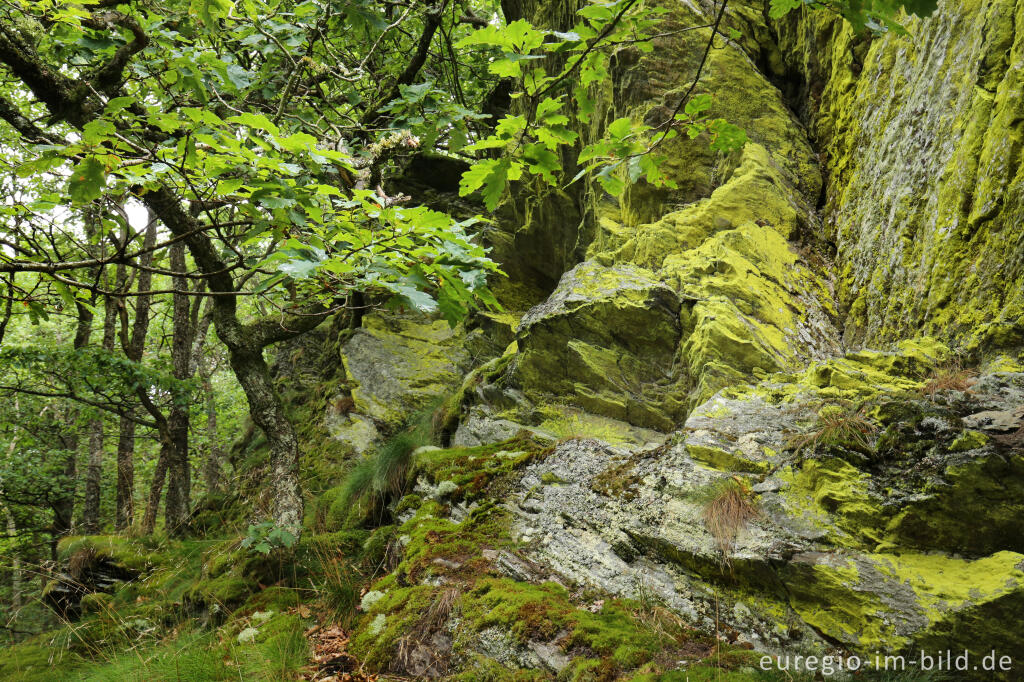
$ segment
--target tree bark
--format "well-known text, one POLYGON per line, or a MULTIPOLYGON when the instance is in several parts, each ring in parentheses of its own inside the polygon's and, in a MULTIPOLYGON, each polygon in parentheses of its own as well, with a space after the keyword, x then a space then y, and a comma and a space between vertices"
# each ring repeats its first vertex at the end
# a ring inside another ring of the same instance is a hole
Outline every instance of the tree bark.
POLYGON ((222 493, 223 459, 223 452, 219 443, 217 420, 216 398, 209 375, 200 369, 205 404, 206 420, 207 445, 203 467, 203 478, 208 496, 222 493))
MULTIPOLYGON (((182 532, 187 522, 191 507, 191 466, 189 460, 190 395, 176 396, 171 406, 168 422, 172 446, 169 450, 171 457, 167 464, 168 476, 168 489, 165 504, 165 518, 168 531, 174 533, 182 532)), ((173 296, 172 369, 175 379, 186 380, 192 377, 192 342, 195 329, 193 325, 188 295, 176 292, 173 296)), ((178 241, 169 247, 170 267, 175 272, 183 274, 186 270, 185 245, 178 241)), ((172 280, 174 290, 179 291, 189 290, 189 281, 183 276, 174 276, 172 280)))
MULTIPOLYGON (((134 457, 136 422, 132 419, 121 417, 119 427, 119 435, 117 451, 117 478, 115 528, 119 530, 127 529, 133 524, 135 515, 134 498, 134 457)), ((127 321, 125 312, 122 319, 122 344, 126 357, 133 362, 141 361, 144 351, 149 325, 149 315, 151 300, 150 295, 136 296, 135 318, 132 325, 131 336, 127 338, 127 321)), ((151 287, 152 275, 148 268, 152 265, 153 255, 149 250, 141 257, 137 285, 137 291, 148 291, 151 287)), ((149 212, 143 246, 144 250, 152 249, 157 239, 157 218, 149 212)))
POLYGON ((254 423, 265 433, 270 449, 270 469, 267 487, 274 492, 271 507, 272 522, 279 528, 286 529, 297 535, 301 529, 303 510, 303 502, 298 475, 300 454, 296 435, 292 426, 286 417, 283 406, 275 389, 261 348, 257 349, 240 348, 231 352, 230 361, 232 368, 246 395, 254 423))
MULTIPOLYGON (((12 545, 10 553, 11 591, 12 589, 11 604, 11 610, 16 612, 22 607, 22 584, 23 580, 21 564, 21 559, 16 549, 12 545)), ((13 544, 17 536, 17 527, 13 514, 8 506, 4 505, 6 517, 6 530, 9 542, 13 544)))
MULTIPOLYGON (((57 559, 57 544, 60 537, 71 533, 73 528, 77 466, 77 452, 79 443, 78 410, 75 405, 71 405, 63 419, 65 426, 60 440, 64 454, 64 462, 61 468, 63 489, 56 493, 50 503, 54 516, 51 537, 51 558, 57 559)), ((73 346, 75 350, 83 349, 88 344, 91 337, 94 314, 91 307, 76 303, 77 320, 73 346)))
MULTIPOLYGON (((86 476, 82 518, 82 532, 86 534, 97 534, 100 529, 100 509, 102 472, 104 445, 104 420, 101 415, 89 421, 89 455, 86 476)), ((107 296, 105 303, 102 348, 108 352, 112 352, 114 348, 118 303, 114 297, 107 296)), ((116 279, 115 290, 123 286, 126 276, 123 266, 118 268, 116 279)))
POLYGON ((150 534, 154 532, 161 493, 163 489, 165 481, 167 469, 167 458, 164 453, 163 446, 158 457, 152 480, 148 499, 141 524, 141 530, 143 534, 150 534))

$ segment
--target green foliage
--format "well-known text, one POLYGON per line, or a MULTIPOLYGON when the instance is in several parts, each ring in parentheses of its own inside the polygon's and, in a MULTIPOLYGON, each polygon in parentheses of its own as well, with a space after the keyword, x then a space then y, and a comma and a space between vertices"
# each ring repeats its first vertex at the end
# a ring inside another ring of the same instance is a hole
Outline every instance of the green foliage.
MULTIPOLYGON (((389 33, 377 7, 360 2, 325 18, 315 0, 291 3, 287 11, 265 1, 193 0, 184 7, 132 7, 126 3, 100 21, 90 13, 89 4, 45 3, 13 10, 10 19, 28 32, 47 24, 31 57, 70 75, 94 75, 131 36, 145 35, 147 44, 129 54, 125 82, 114 91, 84 105, 75 125, 81 133, 63 138, 63 129, 54 130, 53 144, 20 148, 4 160, 3 169, 23 178, 26 191, 5 212, 29 223, 25 243, 71 200, 76 218, 99 199, 123 204, 128 196, 145 200, 153 192, 170 190, 174 197, 208 206, 198 218, 204 224, 227 222, 237 227, 214 236, 219 248, 238 257, 246 272, 249 290, 279 306, 296 296, 330 303, 356 289, 391 299, 395 304, 441 314, 453 324, 475 307, 496 308, 486 279, 498 269, 472 237, 473 223, 388 197, 378 182, 402 169, 394 160, 425 146, 449 153, 466 144, 482 116, 465 105, 465 83, 401 82, 394 93, 373 91, 393 81, 392 75, 361 67, 355 76, 335 67, 337 50, 387 48, 404 57, 409 46, 401 34, 389 33), (390 124, 368 132, 351 121, 379 119, 390 124), (326 106, 319 82, 333 90, 326 106), (333 36, 331 44, 320 42, 320 35, 333 36), (349 29, 360 24, 370 35, 349 29), (357 147, 342 140, 366 140, 357 147)), ((67 270, 61 285, 85 291, 88 277, 67 270)), ((67 249, 54 248, 52 253, 28 253, 26 261, 58 259, 67 249)), ((370 52, 364 58, 383 71, 396 67, 398 60, 385 60, 381 66, 370 52)), ((98 250, 95 243, 73 245, 93 257, 98 250)), ((428 20, 425 12, 418 12, 405 26, 428 20)))
POLYGON ((277 527, 270 521, 249 525, 246 537, 241 542, 242 547, 263 555, 269 555, 272 551, 291 548, 295 543, 297 539, 295 534, 286 529, 277 527))
POLYGON ((939 0, 770 0, 769 16, 774 19, 781 18, 793 10, 805 6, 815 9, 828 9, 840 13, 853 25, 855 30, 892 31, 905 34, 906 30, 899 21, 902 11, 924 17, 931 15, 937 8, 939 0))
MULTIPOLYGON (((518 114, 508 114, 498 122, 492 133, 465 147, 464 151, 485 153, 463 177, 459 192, 466 196, 479 190, 488 209, 495 209, 509 184, 533 175, 552 187, 562 181, 564 154, 575 152, 574 165, 581 169, 566 185, 590 174, 608 194, 622 195, 627 183, 643 179, 656 186, 675 186, 661 170, 665 158, 655 152, 662 142, 675 136, 673 127, 661 126, 657 129, 624 117, 607 124, 600 139, 577 150, 579 136, 572 126, 573 121, 587 123, 594 110, 590 86, 608 78, 610 50, 625 41, 648 53, 653 49, 652 38, 663 10, 630 0, 608 0, 584 5, 577 11, 578 22, 567 32, 538 29, 521 18, 503 28, 489 24, 457 43, 460 48, 486 48, 492 56, 488 69, 497 76, 517 79, 520 89, 512 96, 520 102, 518 114)), ((745 132, 723 119, 711 119, 703 114, 711 105, 711 95, 702 95, 685 102, 685 110, 674 119, 691 138, 708 135, 713 150, 726 153, 742 148, 746 141, 745 132)))

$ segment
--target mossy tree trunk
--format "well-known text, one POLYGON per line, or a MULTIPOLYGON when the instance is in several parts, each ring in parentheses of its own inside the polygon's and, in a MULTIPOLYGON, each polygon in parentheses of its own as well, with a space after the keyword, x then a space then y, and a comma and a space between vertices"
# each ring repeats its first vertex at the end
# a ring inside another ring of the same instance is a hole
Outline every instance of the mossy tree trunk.
MULTIPOLYGON (((134 522, 135 509, 134 502, 134 457, 136 422, 127 415, 120 418, 116 462, 116 498, 115 529, 122 530, 129 528, 134 522)), ((148 333, 151 295, 138 295, 136 299, 134 319, 129 337, 127 311, 123 305, 119 311, 121 315, 121 342, 126 357, 133 362, 141 362, 148 333)), ((149 212, 143 246, 144 253, 140 258, 140 268, 137 279, 137 291, 141 293, 150 290, 152 282, 151 266, 153 258, 152 250, 156 243, 157 235, 157 218, 149 212)))
POLYGON ((222 490, 222 471, 223 453, 218 440, 218 434, 216 396, 214 392, 209 373, 200 366, 199 373, 202 381, 201 388, 203 392, 205 405, 207 442, 202 474, 208 495, 219 494, 222 490))
MULTIPOLYGON (((86 534, 97 534, 100 529, 100 506, 104 445, 104 419, 100 414, 89 421, 88 456, 82 514, 82 532, 86 534)), ((113 296, 107 296, 105 301, 102 346, 103 350, 109 353, 114 351, 118 303, 113 296)), ((117 267, 113 289, 118 292, 124 285, 127 275, 124 265, 117 267)), ((123 239, 127 239, 127 223, 123 239)))

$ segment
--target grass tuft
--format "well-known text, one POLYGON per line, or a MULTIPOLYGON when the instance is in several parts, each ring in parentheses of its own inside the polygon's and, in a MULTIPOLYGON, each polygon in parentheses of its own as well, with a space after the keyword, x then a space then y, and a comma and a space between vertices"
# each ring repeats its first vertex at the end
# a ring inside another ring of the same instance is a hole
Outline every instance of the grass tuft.
POLYGON ((434 410, 430 409, 416 415, 405 427, 370 456, 361 458, 350 471, 344 482, 333 506, 342 509, 354 509, 356 514, 349 514, 348 519, 365 518, 366 514, 375 509, 380 510, 388 504, 401 498, 409 489, 413 454, 419 447, 431 444, 433 440, 433 420, 434 410))
POLYGON ((878 427, 868 419, 863 409, 846 408, 838 405, 828 405, 820 410, 815 428, 811 431, 795 438, 787 446, 798 455, 807 450, 813 452, 823 446, 839 447, 868 456, 873 450, 873 438, 878 431, 878 427))
POLYGON ((755 495, 745 480, 733 475, 710 487, 705 493, 706 500, 704 506, 703 519, 726 563, 728 555, 732 550, 739 532, 762 514, 755 495))
POLYGON ((959 360, 935 368, 922 389, 923 394, 929 398, 946 391, 969 391, 976 381, 979 373, 975 370, 963 367, 959 360))

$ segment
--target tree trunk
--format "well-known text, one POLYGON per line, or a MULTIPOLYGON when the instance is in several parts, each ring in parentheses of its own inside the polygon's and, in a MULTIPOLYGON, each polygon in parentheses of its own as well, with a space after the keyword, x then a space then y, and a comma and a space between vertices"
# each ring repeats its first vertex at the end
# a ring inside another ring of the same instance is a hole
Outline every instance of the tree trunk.
POLYGON ((17 535, 17 529, 14 517, 9 507, 5 506, 4 508, 6 516, 6 530, 8 539, 11 544, 10 553, 11 591, 12 591, 11 602, 11 611, 16 612, 22 607, 22 576, 21 561, 17 551, 13 546, 15 540, 17 535))
POLYGON ((126 530, 132 526, 135 512, 134 505, 134 451, 136 423, 130 419, 122 417, 119 424, 119 433, 116 460, 116 498, 115 529, 119 531, 126 530))
POLYGON ((299 467, 299 450, 297 438, 273 385, 268 367, 263 356, 262 349, 240 349, 231 349, 230 360, 232 368, 246 395, 253 421, 265 433, 270 449, 270 470, 269 477, 265 484, 267 488, 274 491, 271 510, 272 521, 276 527, 287 530, 297 535, 301 530, 303 503, 298 475, 299 467))
MULTIPOLYGON (((60 537, 71 533, 73 526, 77 464, 77 452, 79 440, 77 419, 78 413, 77 409, 73 404, 64 416, 65 428, 60 440, 64 451, 64 462, 62 467, 63 489, 56 492, 51 502, 54 517, 51 535, 51 558, 57 560, 57 544, 60 537)), ((84 348, 89 342, 92 332, 92 323, 94 316, 91 307, 76 303, 77 320, 73 348, 77 350, 84 348)))
MULTIPOLYGON (((12 546, 10 550, 10 607, 13 612, 22 607, 22 557, 17 556, 17 552, 12 546)), ((12 545, 17 536, 17 526, 14 522, 14 516, 10 511, 10 507, 5 506, 4 511, 7 515, 7 539, 12 545)))
MULTIPOLYGON (((168 486, 165 504, 165 525, 170 534, 184 533, 190 511, 191 468, 189 458, 190 395, 175 395, 168 418, 170 444, 167 464, 168 486)), ((173 293, 173 326, 171 354, 173 375, 176 379, 186 380, 192 377, 192 341, 195 330, 192 322, 191 309, 188 295, 183 293, 173 293)), ((180 273, 186 272, 185 246, 181 241, 169 246, 169 257, 171 270, 180 273)), ((172 280, 175 291, 187 291, 189 286, 188 279, 182 276, 174 276, 172 280)))
POLYGON ((205 402, 207 442, 206 455, 203 466, 203 477, 208 496, 222 493, 222 471, 223 453, 219 443, 217 421, 216 398, 209 375, 200 371, 205 402))
POLYGON ((88 461, 87 466, 80 532, 84 534, 97 534, 99 530, 99 522, 102 472, 102 457, 104 444, 103 429, 103 420, 99 418, 91 419, 88 425, 88 461))
MULTIPOLYGON (((134 456, 136 424, 131 418, 121 417, 119 427, 119 435, 117 451, 117 481, 115 527, 119 530, 127 529, 133 524, 135 512, 134 501, 134 456)), ((136 296, 135 318, 132 326, 131 337, 127 339, 127 325, 126 312, 122 312, 122 344, 126 357, 133 362, 141 361, 144 351, 149 325, 149 315, 151 300, 149 295, 136 296)), ((140 258, 140 263, 143 267, 138 274, 137 291, 142 292, 151 289, 152 275, 147 268, 152 265, 153 255, 150 250, 156 244, 157 234, 157 218, 149 211, 143 247, 146 251, 140 258)))
POLYGON ((167 470, 166 446, 162 445, 154 472, 146 507, 142 521, 141 528, 143 534, 152 534, 155 528, 160 499, 164 486, 167 470))
MULTIPOLYGON (((100 415, 89 421, 89 455, 86 476, 82 521, 82 532, 86 534, 97 534, 100 529, 100 509, 102 472, 104 441, 104 420, 100 415)), ((102 345, 104 351, 113 352, 117 317, 117 303, 114 298, 108 296, 105 303, 104 327, 102 345)), ((122 266, 118 271, 116 288, 123 286, 125 274, 122 266)))
POLYGON ((301 532, 303 508, 298 469, 299 458, 298 441, 274 387, 263 354, 263 348, 314 328, 327 317, 322 305, 315 305, 301 315, 267 318, 245 326, 238 321, 236 297, 228 295, 236 290, 236 284, 210 238, 202 232, 195 218, 185 211, 180 199, 164 187, 144 194, 143 200, 174 234, 183 238, 198 268, 204 273, 207 287, 213 296, 212 319, 218 338, 227 346, 231 366, 246 396, 253 421, 266 435, 271 451, 271 474, 267 484, 275 493, 272 505, 272 521, 277 527, 288 530, 298 536, 301 532))

